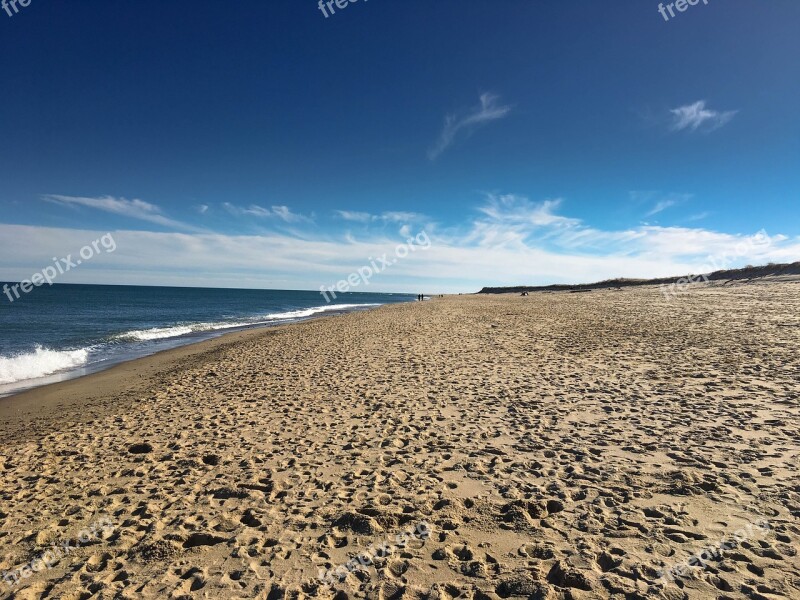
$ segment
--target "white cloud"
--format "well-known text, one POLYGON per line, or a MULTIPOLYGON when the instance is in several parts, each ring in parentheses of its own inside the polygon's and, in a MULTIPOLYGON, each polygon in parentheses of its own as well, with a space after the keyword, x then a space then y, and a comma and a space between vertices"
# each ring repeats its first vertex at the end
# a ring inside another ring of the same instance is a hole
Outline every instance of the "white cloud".
POLYGON ((423 215, 411 212, 395 211, 391 211, 382 213, 379 218, 388 222, 412 222, 424 218, 423 215))
MULTIPOLYGON (((322 285, 331 285, 385 252, 392 256, 396 245, 404 240, 382 236, 364 240, 304 240, 277 233, 255 236, 234 236, 206 233, 195 234, 120 230, 112 232, 118 249, 112 254, 97 254, 92 260, 65 274, 59 281, 63 283, 88 283, 301 289, 318 289, 322 285)), ((377 276, 361 291, 434 292, 474 292, 486 285, 540 284, 564 282, 590 282, 613 277, 646 277, 682 275, 708 263, 708 255, 719 256, 726 252, 733 256, 736 246, 749 237, 682 228, 642 227, 631 235, 616 236, 618 245, 599 256, 577 251, 550 250, 530 245, 479 245, 455 238, 431 236, 432 246, 427 250, 418 250, 377 276)), ((0 280, 20 280, 52 263, 52 256, 66 256, 101 236, 104 232, 0 224, 0 256, 14 256, 13 265, 0 261, 0 280)), ((784 262, 800 258, 800 240, 787 240, 782 236, 772 236, 770 246, 761 245, 738 261, 744 263, 784 262)), ((611 239, 619 232, 605 232, 611 239)))
POLYGON ((149 222, 166 227, 194 231, 200 231, 196 227, 164 216, 159 206, 137 199, 129 200, 122 198, 115 198, 110 196, 98 197, 78 197, 52 194, 43 196, 44 200, 62 205, 74 207, 82 206, 149 222))
POLYGON ((694 131, 700 130, 707 131, 712 131, 725 125, 736 115, 738 111, 720 111, 712 110, 706 107, 706 101, 701 100, 691 104, 682 106, 670 110, 673 119, 671 127, 675 131, 679 131, 687 129, 694 131))
POLYGON ((656 203, 656 204, 651 210, 647 212, 645 216, 652 216, 661 212, 675 205, 677 201, 670 199, 662 200, 656 203))
POLYGON ((522 196, 511 194, 500 194, 488 193, 484 204, 477 209, 482 215, 472 222, 468 231, 463 236, 464 242, 475 244, 485 248, 499 246, 506 247, 527 248, 533 244, 540 243, 558 236, 567 236, 566 232, 581 226, 580 220, 559 215, 554 212, 562 203, 561 199, 553 199, 535 203, 522 196))
POLYGON ((276 218, 287 223, 312 223, 314 218, 292 212, 286 205, 274 205, 268 208, 253 204, 246 208, 238 206, 228 202, 224 202, 223 207, 230 213, 237 216, 247 215, 262 218, 276 218))
MULTIPOLYGON (((225 235, 208 232, 185 233, 120 230, 112 232, 118 248, 113 254, 101 254, 64 276, 63 283, 88 283, 301 289, 318 289, 322 285, 331 285, 385 252, 392 256, 397 245, 425 230, 433 243, 429 249, 415 251, 376 277, 365 291, 392 291, 469 292, 484 286, 589 282, 616 277, 652 277, 682 275, 709 264, 709 256, 737 256, 726 267, 773 262, 789 262, 800 259, 800 240, 772 234, 768 244, 756 243, 756 235, 738 235, 697 228, 644 225, 626 229, 602 230, 560 213, 564 203, 556 199, 535 202, 516 194, 488 194, 473 219, 443 231, 422 223, 403 224, 399 231, 369 230, 357 238, 343 231, 338 237, 327 237, 316 230, 313 236, 299 237, 288 232, 267 231, 260 235, 225 235), (735 251, 743 242, 749 251, 744 255, 735 251)), ((0 224, 0 280, 21 280, 51 263, 53 256, 66 256, 107 232, 0 224)))
MULTIPOLYGON (((710 254, 719 254, 729 251, 739 243, 748 239, 748 235, 737 235, 683 227, 666 227, 647 225, 618 230, 602 230, 588 226, 580 220, 556 214, 562 200, 551 200, 535 203, 522 196, 487 194, 485 204, 478 210, 485 216, 474 220, 466 233, 460 237, 451 235, 453 245, 476 245, 482 248, 506 248, 525 253, 536 249, 545 250, 556 263, 590 255, 592 259, 611 265, 622 257, 647 263, 638 273, 624 276, 647 277, 667 276, 689 268, 694 260, 695 267, 710 254)), ((786 239, 782 236, 772 236, 771 240, 777 244, 770 247, 769 252, 776 252, 786 239)), ((767 259, 757 252, 750 260, 767 259)), ((795 260, 800 259, 799 245, 795 260)), ((608 273, 608 277, 621 276, 608 273)))
POLYGON ((362 212, 341 210, 338 210, 334 212, 341 218, 348 221, 352 221, 366 223, 372 221, 376 216, 366 212, 362 212))
POLYGON ((391 223, 406 223, 424 220, 426 217, 418 213, 401 211, 390 211, 379 214, 372 214, 367 212, 363 212, 342 210, 337 210, 333 213, 343 220, 362 223, 372 223, 376 222, 391 223))
POLYGON ((693 198, 693 194, 679 193, 663 193, 656 191, 631 191, 629 194, 631 201, 638 205, 645 204, 650 204, 651 208, 645 213, 644 217, 649 217, 660 213, 670 208, 687 202, 693 198))
POLYGON ((486 204, 478 209, 493 220, 536 227, 553 226, 567 227, 577 225, 579 220, 557 215, 553 212, 562 204, 562 199, 554 199, 546 200, 540 203, 533 203, 523 196, 511 194, 495 194, 491 193, 486 196, 486 204))
POLYGON ((285 205, 271 206, 272 214, 282 220, 288 223, 307 222, 312 222, 311 218, 300 214, 294 213, 285 205))
POLYGON ((429 160, 436 160, 449 146, 453 144, 459 135, 468 136, 477 128, 482 125, 502 118, 508 115, 511 110, 510 106, 498 105, 499 96, 489 93, 485 93, 480 96, 480 105, 465 114, 450 114, 446 116, 443 130, 436 142, 428 152, 429 160))

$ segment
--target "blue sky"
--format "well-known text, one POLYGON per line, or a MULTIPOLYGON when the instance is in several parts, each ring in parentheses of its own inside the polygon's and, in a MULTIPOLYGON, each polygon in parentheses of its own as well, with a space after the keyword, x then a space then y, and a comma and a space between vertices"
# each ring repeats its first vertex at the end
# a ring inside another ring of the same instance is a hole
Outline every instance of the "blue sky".
POLYGON ((592 281, 614 276, 647 277, 694 272, 713 257, 725 257, 725 265, 800 260, 800 116, 800 42, 797 35, 800 7, 796 0, 707 0, 666 21, 651 0, 549 2, 542 0, 360 0, 326 18, 313 0, 226 3, 199 1, 112 3, 89 0, 73 3, 33 0, 10 17, 0 10, 0 64, 3 98, 0 113, 0 279, 19 280, 110 231, 118 248, 64 275, 63 282, 317 289, 333 283, 422 230, 430 237, 431 247, 401 260, 372 280, 369 291, 473 291, 485 285, 592 281), (769 242, 735 252, 761 231, 769 242))

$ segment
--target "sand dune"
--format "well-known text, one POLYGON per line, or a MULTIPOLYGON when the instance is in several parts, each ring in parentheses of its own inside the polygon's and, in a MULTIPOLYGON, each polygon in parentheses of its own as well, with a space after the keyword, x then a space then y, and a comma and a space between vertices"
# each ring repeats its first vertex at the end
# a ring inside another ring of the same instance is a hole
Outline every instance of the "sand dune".
POLYGON ((800 598, 800 284, 752 283, 746 286, 706 287, 667 302, 654 286, 583 293, 451 297, 326 319, 201 344, 180 354, 71 382, 58 387, 59 408, 47 388, 1 402, 0 574, 31 563, 51 547, 73 539, 68 555, 10 586, 0 580, 2 598, 374 598, 489 599, 800 598), (322 583, 319 575, 382 543, 387 551, 343 570, 344 580, 322 583), (79 544, 80 533, 105 515, 111 524, 79 544), (396 537, 422 523, 431 528, 429 537, 396 537), (663 571, 683 567, 686 575, 661 577, 663 571), (37 394, 51 404, 37 408, 37 394))

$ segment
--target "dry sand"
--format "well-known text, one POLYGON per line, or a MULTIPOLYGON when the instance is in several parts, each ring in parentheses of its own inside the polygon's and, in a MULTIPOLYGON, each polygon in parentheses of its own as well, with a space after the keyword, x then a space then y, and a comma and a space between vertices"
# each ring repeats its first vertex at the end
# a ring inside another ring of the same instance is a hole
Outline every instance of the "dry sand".
POLYGON ((655 288, 509 296, 451 297, 231 336, 138 361, 102 373, 0 401, 0 571, 19 569, 55 545, 72 540, 69 553, 10 588, 0 580, 0 597, 80 599, 89 598, 432 598, 500 598, 800 598, 800 283, 753 283, 745 285, 700 288, 668 303, 655 288), (339 566, 379 542, 392 552, 331 586, 317 580, 319 570, 339 566), (681 566, 707 547, 730 543, 670 583, 659 579, 659 569, 681 566), (424 522, 431 536, 398 546, 397 535, 424 522), (78 537, 107 514, 108 526, 78 537))

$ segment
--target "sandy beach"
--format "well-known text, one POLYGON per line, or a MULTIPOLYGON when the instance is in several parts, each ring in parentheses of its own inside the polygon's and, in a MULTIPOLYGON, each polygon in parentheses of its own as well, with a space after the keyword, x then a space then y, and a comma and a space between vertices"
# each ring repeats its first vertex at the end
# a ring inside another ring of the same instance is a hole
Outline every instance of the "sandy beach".
POLYGON ((765 282, 699 287, 668 302, 655 287, 575 293, 448 297, 232 335, 128 363, 101 373, 0 400, 0 598, 259 598, 492 599, 800 598, 800 282, 765 282))

